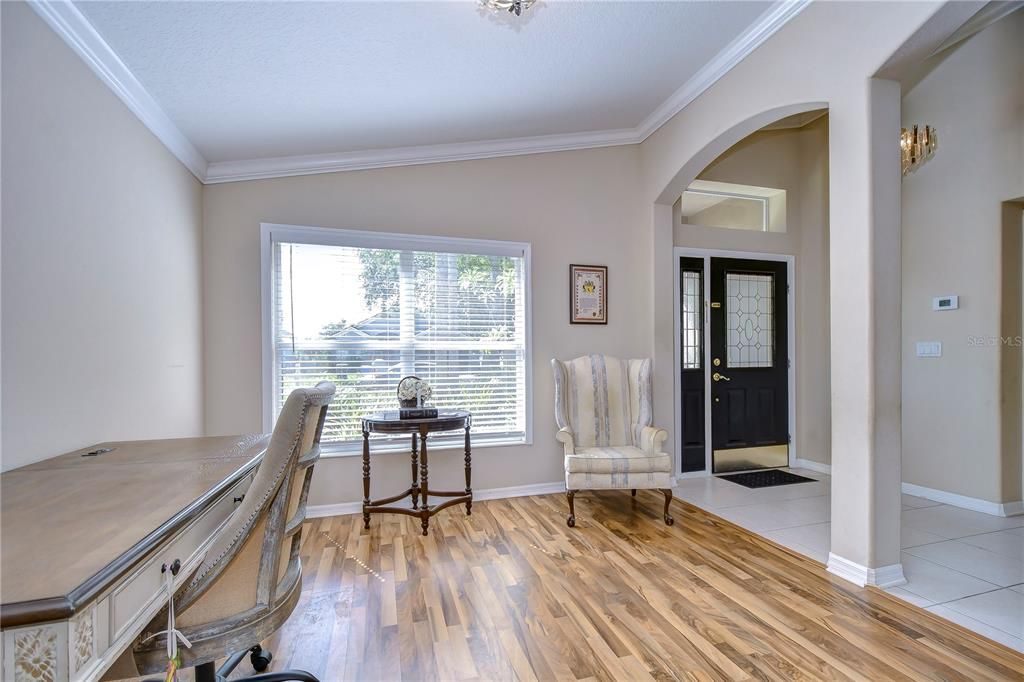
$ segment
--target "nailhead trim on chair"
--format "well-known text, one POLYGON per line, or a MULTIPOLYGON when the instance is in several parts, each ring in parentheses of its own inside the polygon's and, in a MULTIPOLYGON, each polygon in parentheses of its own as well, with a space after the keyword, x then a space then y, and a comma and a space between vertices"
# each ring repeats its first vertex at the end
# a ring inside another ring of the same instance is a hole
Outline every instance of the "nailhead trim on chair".
MULTIPOLYGON (((209 562, 204 561, 202 570, 196 573, 183 591, 182 596, 189 591, 197 587, 199 582, 229 554, 237 545, 240 539, 248 536, 254 522, 260 515, 265 505, 273 495, 277 492, 284 474, 290 467, 292 457, 285 460, 273 479, 273 483, 265 492, 263 497, 245 522, 222 552, 216 558, 209 562)), ((314 389, 309 389, 302 410, 299 414, 298 428, 304 423, 309 409, 312 405, 322 406, 325 394, 314 389)), ((289 447, 294 452, 298 446, 303 436, 301 429, 297 428, 295 438, 289 447)), ((305 453, 303 457, 311 453, 305 453)))

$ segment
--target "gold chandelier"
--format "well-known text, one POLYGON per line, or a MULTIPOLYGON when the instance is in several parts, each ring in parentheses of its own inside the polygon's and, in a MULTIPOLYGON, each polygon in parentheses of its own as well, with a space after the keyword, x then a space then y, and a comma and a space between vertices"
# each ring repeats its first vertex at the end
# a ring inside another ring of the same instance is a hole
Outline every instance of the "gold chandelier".
POLYGON ((916 124, 911 128, 902 128, 900 138, 902 175, 906 176, 915 171, 933 155, 937 147, 937 137, 935 129, 926 125, 921 130, 916 124))

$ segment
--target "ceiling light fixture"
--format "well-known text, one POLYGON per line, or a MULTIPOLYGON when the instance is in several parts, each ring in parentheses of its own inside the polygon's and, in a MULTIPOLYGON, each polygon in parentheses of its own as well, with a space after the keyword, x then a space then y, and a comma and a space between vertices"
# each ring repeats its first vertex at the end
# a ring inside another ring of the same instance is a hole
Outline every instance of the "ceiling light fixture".
POLYGON ((916 124, 911 128, 902 128, 900 139, 902 176, 907 176, 915 171, 933 155, 937 147, 937 135, 935 129, 926 125, 921 130, 916 124))
POLYGON ((517 17, 521 16, 524 11, 528 11, 538 0, 480 0, 480 4, 485 8, 495 13, 502 12, 506 12, 517 17))

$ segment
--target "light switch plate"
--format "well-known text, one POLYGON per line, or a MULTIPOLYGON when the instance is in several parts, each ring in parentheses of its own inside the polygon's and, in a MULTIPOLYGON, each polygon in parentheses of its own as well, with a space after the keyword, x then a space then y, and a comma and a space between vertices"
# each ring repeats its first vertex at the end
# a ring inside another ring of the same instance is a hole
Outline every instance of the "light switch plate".
POLYGON ((926 342, 916 342, 916 353, 917 357, 942 357, 942 342, 932 341, 926 342))
POLYGON ((958 295, 946 295, 933 298, 933 310, 937 311, 954 310, 958 309, 958 295))

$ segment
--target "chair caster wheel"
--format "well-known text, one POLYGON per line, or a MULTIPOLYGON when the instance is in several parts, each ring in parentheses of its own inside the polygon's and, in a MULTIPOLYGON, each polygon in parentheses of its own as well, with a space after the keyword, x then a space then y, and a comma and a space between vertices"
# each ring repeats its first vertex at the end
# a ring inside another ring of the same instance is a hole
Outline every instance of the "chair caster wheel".
POLYGON ((666 525, 670 526, 674 525, 674 518, 670 516, 666 516, 664 519, 666 525))
POLYGON ((567 518, 567 526, 571 528, 575 527, 576 522, 575 521, 575 517, 571 515, 567 518))
POLYGON ((250 662, 254 670, 259 673, 267 670, 273 658, 272 652, 263 650, 261 646, 256 646, 251 650, 250 657, 250 662))

